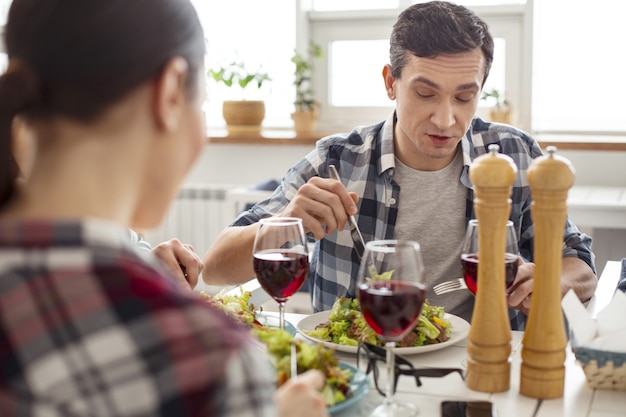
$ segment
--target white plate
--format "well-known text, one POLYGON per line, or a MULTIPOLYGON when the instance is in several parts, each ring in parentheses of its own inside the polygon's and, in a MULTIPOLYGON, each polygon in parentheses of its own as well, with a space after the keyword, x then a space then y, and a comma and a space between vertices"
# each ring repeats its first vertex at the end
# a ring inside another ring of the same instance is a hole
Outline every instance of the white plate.
MULTIPOLYGON (((444 318, 452 323, 452 335, 447 341, 440 343, 422 346, 412 347, 400 347, 393 350, 399 354, 416 354, 439 350, 456 343, 466 338, 469 332, 470 324, 462 318, 451 314, 445 313, 444 318)), ((312 337, 304 332, 314 330, 317 325, 327 322, 331 310, 327 310, 313 314, 301 320, 296 326, 298 330, 303 336, 311 341, 323 344, 338 351, 353 353, 357 353, 357 347, 337 344, 312 337)))

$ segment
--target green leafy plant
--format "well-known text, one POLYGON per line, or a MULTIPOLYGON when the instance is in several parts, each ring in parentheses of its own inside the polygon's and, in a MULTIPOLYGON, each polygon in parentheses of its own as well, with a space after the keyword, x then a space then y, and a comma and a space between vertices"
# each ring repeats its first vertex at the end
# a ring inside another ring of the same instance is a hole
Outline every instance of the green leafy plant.
POLYGON ((256 85, 259 90, 265 82, 271 81, 271 79, 266 72, 260 70, 252 71, 247 68, 243 62, 235 61, 225 66, 209 70, 208 72, 211 78, 218 83, 223 83, 226 87, 238 86, 243 90, 252 85, 256 85))
POLYGON ((322 57, 322 52, 321 47, 313 42, 310 42, 306 57, 294 49, 294 54, 290 60, 295 66, 294 71, 295 77, 294 84, 296 88, 296 97, 294 104, 297 111, 310 111, 315 109, 318 104, 314 97, 314 92, 311 85, 312 79, 312 74, 314 67, 314 60, 322 57))
POLYGON ((494 103, 493 106, 495 109, 504 111, 510 109, 510 103, 506 98, 505 94, 501 92, 497 89, 494 88, 488 91, 484 91, 480 99, 489 102, 494 103))

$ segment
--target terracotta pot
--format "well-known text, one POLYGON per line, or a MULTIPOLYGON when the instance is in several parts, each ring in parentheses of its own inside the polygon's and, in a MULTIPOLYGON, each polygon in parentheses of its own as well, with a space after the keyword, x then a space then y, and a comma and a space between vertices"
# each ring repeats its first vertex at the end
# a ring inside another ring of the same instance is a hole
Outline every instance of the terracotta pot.
POLYGON ((489 114, 490 116, 490 120, 494 122, 509 124, 512 124, 512 113, 510 109, 492 109, 489 114))
POLYGON ((261 125, 265 115, 265 106, 263 101, 243 100, 238 101, 223 101, 223 116, 227 126, 227 130, 232 133, 253 132, 260 132, 261 125))
POLYGON ((304 134, 314 132, 316 127, 319 116, 319 111, 316 109, 312 110, 306 111, 297 111, 291 114, 292 119, 294 122, 294 131, 298 134, 304 134))

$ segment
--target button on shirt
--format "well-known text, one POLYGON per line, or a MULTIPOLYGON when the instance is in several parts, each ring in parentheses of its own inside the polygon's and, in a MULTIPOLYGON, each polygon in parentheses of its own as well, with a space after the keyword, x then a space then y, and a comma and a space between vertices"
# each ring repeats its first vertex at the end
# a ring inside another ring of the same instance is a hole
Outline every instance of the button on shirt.
MULTIPOLYGON (((315 149, 288 170, 281 184, 269 198, 243 213, 234 221, 233 226, 249 225, 281 211, 295 196, 300 187, 314 176, 328 177, 328 165, 332 164, 336 166, 344 186, 359 196, 358 212, 355 216, 365 241, 377 239, 393 239, 397 215, 397 202, 401 196, 400 188, 394 181, 395 163, 393 137, 395 111, 383 122, 369 126, 357 127, 350 133, 330 136, 317 141, 315 149)), ((543 153, 534 139, 522 131, 510 126, 486 122, 475 116, 469 129, 460 142, 463 154, 463 167, 460 180, 467 189, 465 216, 467 221, 475 217, 473 205, 473 191, 469 176, 469 167, 474 159, 488 152, 489 144, 498 144, 501 152, 511 157, 517 166, 518 174, 512 190, 511 218, 518 233, 520 254, 527 261, 533 261, 533 245, 534 231, 531 215, 531 196, 526 174, 532 160, 543 153)), ((314 243, 313 257, 309 274, 312 304, 315 311, 329 310, 338 296, 356 297, 356 279, 360 261, 353 248, 353 243, 348 231, 330 233, 323 239, 314 243)), ((584 261, 595 271, 590 237, 584 234, 568 219, 565 226, 563 252, 563 257, 576 257, 584 261)), ((515 329, 522 325, 514 319, 511 325, 515 329)))
POLYGON ((274 416, 273 395, 275 389, 268 360, 253 343, 247 329, 179 286, 147 251, 138 251, 133 247, 126 229, 98 221, 53 223, 44 221, 0 222, 0 403, 0 416, 109 416, 274 416))

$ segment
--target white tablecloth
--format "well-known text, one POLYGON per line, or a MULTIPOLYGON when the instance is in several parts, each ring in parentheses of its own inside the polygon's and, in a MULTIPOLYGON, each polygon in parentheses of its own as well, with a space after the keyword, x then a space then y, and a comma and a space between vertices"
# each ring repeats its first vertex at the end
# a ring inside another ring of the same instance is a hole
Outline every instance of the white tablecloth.
MULTIPOLYGON (((487 400, 494 403, 499 416, 514 417, 620 417, 626 416, 626 392, 615 391, 593 390, 588 387, 582 367, 577 363, 569 346, 567 347, 565 387, 563 398, 548 400, 539 400, 523 396, 519 392, 519 385, 523 332, 512 331, 511 377, 510 389, 506 392, 490 394, 470 390, 456 373, 440 378, 424 378, 422 387, 417 387, 413 378, 401 376, 398 384, 397 399, 414 403, 421 409, 420 417, 439 417, 441 402, 445 400, 487 400)), ((466 369, 466 340, 441 350, 415 355, 405 356, 417 367, 458 367, 466 369)), ((619 274, 619 262, 608 262, 600 279, 601 284, 594 300, 589 304, 589 308, 595 312, 609 301, 619 274)), ((359 416, 359 408, 366 409, 373 403, 378 403, 382 398, 375 389, 372 382, 371 391, 355 406, 337 413, 335 417, 359 416)), ((356 366, 355 355, 338 352, 341 360, 356 366)), ((286 319, 295 325, 306 315, 287 314, 286 319)), ((385 371, 381 368, 381 388, 384 387, 385 371)))

